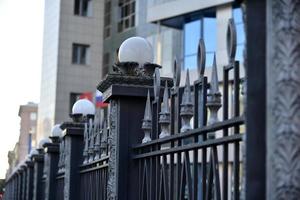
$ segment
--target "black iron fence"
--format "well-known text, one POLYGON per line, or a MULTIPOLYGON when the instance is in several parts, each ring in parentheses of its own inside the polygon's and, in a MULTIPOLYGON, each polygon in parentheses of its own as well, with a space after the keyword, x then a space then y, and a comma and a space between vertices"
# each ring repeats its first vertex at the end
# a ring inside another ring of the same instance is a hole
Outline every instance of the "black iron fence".
POLYGON ((97 110, 95 114, 85 116, 74 114, 72 122, 62 124, 63 134, 61 138, 54 136, 50 137, 51 141, 46 143, 34 154, 30 155, 27 161, 7 179, 5 199, 58 199, 87 200, 122 199, 163 199, 167 200, 196 199, 208 200, 213 199, 239 199, 242 187, 243 163, 241 152, 243 142, 244 119, 242 110, 240 66, 235 59, 236 37, 234 23, 230 19, 228 31, 228 65, 222 67, 223 77, 221 82, 218 78, 218 68, 215 57, 211 69, 210 81, 205 74, 205 46, 202 39, 199 44, 198 55, 198 79, 191 85, 187 70, 185 85, 181 87, 180 83, 181 67, 174 62, 174 79, 160 77, 158 65, 147 64, 142 68, 135 63, 119 63, 114 66, 115 73, 109 75, 99 84, 98 89, 104 92, 105 100, 110 103, 108 109, 97 110))

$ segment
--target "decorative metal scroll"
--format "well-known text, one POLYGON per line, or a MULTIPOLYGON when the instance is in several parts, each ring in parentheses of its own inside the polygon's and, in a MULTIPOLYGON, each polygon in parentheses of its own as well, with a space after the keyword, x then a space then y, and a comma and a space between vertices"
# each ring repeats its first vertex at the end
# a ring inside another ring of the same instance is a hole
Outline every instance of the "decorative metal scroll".
POLYGON ((65 140, 62 138, 60 138, 59 149, 59 154, 58 169, 58 173, 60 173, 64 172, 65 168, 65 140))

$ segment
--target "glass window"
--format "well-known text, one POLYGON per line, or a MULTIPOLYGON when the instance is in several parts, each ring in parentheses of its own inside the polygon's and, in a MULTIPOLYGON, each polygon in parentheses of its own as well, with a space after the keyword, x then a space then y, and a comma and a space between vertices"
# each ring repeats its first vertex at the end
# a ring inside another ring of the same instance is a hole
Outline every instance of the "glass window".
POLYGON ((233 9, 233 17, 236 28, 237 34, 237 45, 236 60, 237 60, 243 63, 244 59, 243 54, 245 46, 245 35, 244 24, 243 20, 242 9, 239 7, 233 9))
POLYGON ((109 66, 110 54, 108 53, 104 53, 103 58, 103 64, 102 73, 102 77, 104 77, 109 71, 109 66))
POLYGON ((90 0, 75 0, 74 5, 74 13, 75 15, 84 16, 91 16, 92 14, 92 1, 90 0))
POLYGON ((197 55, 198 45, 200 38, 203 38, 206 46, 206 65, 211 67, 213 59, 213 55, 216 50, 216 18, 200 17, 198 19, 184 24, 184 57, 183 59, 184 63, 184 67, 185 69, 190 68, 188 69, 196 68, 197 66, 197 55))
POLYGON ((125 30, 135 26, 135 0, 119 0, 119 15, 118 28, 118 32, 122 32, 125 30))
POLYGON ((214 53, 216 52, 216 48, 217 34, 217 28, 216 19, 214 18, 209 18, 205 17, 204 19, 203 17, 203 36, 205 44, 206 50, 206 66, 208 67, 212 66, 213 62, 214 53))
POLYGON ((111 32, 111 0, 105 0, 105 4, 104 19, 104 38, 108 38, 110 36, 111 32))
POLYGON ((70 93, 69 109, 69 113, 72 113, 72 108, 74 104, 77 100, 79 100, 81 93, 70 93))
POLYGON ((37 118, 37 113, 36 112, 32 112, 31 114, 30 112, 30 120, 35 121, 37 118))
POLYGON ((72 63, 75 64, 80 64, 84 65, 88 64, 89 49, 89 45, 81 44, 73 44, 72 51, 73 51, 72 54, 72 63))

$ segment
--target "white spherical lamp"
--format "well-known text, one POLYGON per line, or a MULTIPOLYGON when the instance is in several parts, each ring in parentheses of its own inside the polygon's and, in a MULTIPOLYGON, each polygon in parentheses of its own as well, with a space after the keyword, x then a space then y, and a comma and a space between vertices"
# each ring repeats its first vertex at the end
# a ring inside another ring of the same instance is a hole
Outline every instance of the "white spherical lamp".
POLYGON ((62 137, 62 129, 60 128, 60 124, 57 124, 53 126, 51 134, 52 137, 62 137))
POLYGON ((34 148, 32 148, 30 152, 30 156, 34 155, 38 155, 39 154, 37 150, 34 148))
POLYGON ((83 116, 90 115, 94 115, 95 113, 95 108, 94 104, 90 101, 86 99, 81 99, 77 101, 76 101, 72 108, 72 112, 73 116, 75 114, 82 114, 83 116))
POLYGON ((139 63, 140 67, 146 63, 152 63, 154 57, 153 53, 153 49, 150 43, 145 39, 141 37, 130 37, 123 42, 120 47, 118 57, 120 62, 135 62, 139 63))
POLYGON ((51 143, 51 140, 48 138, 45 138, 41 139, 38 146, 40 149, 44 147, 42 146, 47 143, 51 143))
POLYGON ((31 161, 30 155, 31 154, 27 155, 25 162, 27 162, 31 161))

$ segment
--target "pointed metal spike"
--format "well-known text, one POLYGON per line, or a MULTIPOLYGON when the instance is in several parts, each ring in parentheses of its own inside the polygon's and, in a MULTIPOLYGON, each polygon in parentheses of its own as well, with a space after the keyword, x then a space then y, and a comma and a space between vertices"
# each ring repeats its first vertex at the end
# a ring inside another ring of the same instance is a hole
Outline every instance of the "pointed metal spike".
POLYGON ((108 127, 107 120, 104 120, 104 126, 103 124, 104 130, 105 131, 107 131, 107 125, 108 127))
POLYGON ((218 75, 216 61, 216 56, 214 53, 214 57, 212 69, 211 81, 210 85, 211 83, 210 90, 210 94, 214 94, 219 93, 218 75))
POLYGON ((168 92, 168 85, 167 81, 165 81, 165 85, 164 92, 163 100, 162 113, 169 113, 169 101, 168 97, 169 99, 168 92))
POLYGON ((160 83, 161 85, 160 73, 159 68, 155 68, 155 71, 153 77, 154 77, 153 81, 154 81, 153 87, 154 85, 154 95, 156 99, 158 99, 160 94, 160 83))
POLYGON ((181 69, 179 64, 177 64, 177 60, 175 57, 173 68, 173 76, 174 88, 178 87, 180 85, 181 69))
POLYGON ((191 93, 190 84, 189 69, 187 69, 186 78, 186 80, 184 92, 182 99, 182 104, 192 104, 192 100, 191 93))
POLYGON ((190 86, 190 82, 189 73, 189 69, 187 69, 186 80, 186 86, 190 86))
POLYGON ((177 76, 176 72, 177 64, 177 60, 175 57, 173 67, 173 80, 175 86, 176 84, 176 74, 177 76))
POLYGON ((151 115, 150 100, 150 93, 148 89, 147 97, 146 106, 145 107, 144 120, 151 120, 151 117, 152 113, 151 115))

